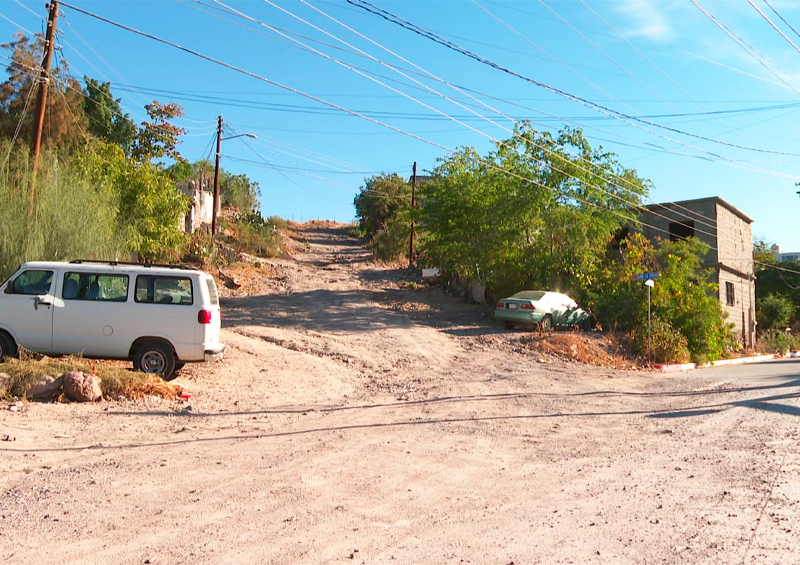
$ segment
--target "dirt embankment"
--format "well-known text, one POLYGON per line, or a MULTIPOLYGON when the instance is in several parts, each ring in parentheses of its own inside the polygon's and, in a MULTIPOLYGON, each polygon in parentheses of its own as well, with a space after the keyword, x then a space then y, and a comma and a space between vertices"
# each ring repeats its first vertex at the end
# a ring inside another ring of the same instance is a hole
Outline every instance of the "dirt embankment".
POLYGON ((28 404, 21 412, 0 411, 0 436, 11 431, 18 441, 0 443, 0 563, 731 563, 796 563, 800 493, 796 381, 730 382, 694 374, 671 376, 595 367, 547 354, 546 345, 528 333, 509 332, 489 319, 487 310, 434 291, 400 289, 402 272, 369 264, 366 251, 340 229, 305 230, 297 258, 271 260, 251 273, 253 281, 223 298, 223 337, 230 349, 222 363, 186 366, 176 383, 192 394, 190 401, 143 400, 82 405, 28 404))

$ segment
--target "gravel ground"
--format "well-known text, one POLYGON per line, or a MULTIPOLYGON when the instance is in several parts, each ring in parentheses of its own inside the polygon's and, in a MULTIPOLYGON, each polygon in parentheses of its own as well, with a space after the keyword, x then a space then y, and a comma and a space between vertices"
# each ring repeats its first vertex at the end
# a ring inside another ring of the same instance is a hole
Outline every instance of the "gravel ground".
POLYGON ((0 563, 184 563, 474 563, 478 564, 581 563, 799 563, 800 501, 797 382, 756 386, 695 373, 672 375, 607 369, 545 357, 525 345, 524 334, 506 331, 487 316, 487 308, 468 305, 435 289, 403 288, 403 272, 370 264, 364 248, 339 228, 319 228, 301 233, 308 246, 293 260, 270 260, 267 268, 249 269, 246 286, 223 299, 223 338, 230 348, 221 363, 186 366, 176 382, 193 394, 189 401, 104 402, 88 405, 31 403, 16 412, 0 409, 0 437, 16 440, 0 442, 0 563))

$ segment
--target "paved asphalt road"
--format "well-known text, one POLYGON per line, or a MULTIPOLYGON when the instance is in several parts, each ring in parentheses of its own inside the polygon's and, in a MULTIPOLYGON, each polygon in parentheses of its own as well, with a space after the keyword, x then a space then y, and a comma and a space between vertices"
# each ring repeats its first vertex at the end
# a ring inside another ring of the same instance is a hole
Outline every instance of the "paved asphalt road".
POLYGON ((732 384, 744 387, 800 387, 800 358, 796 359, 782 359, 764 362, 706 368, 695 370, 693 376, 714 381, 728 381, 732 384))

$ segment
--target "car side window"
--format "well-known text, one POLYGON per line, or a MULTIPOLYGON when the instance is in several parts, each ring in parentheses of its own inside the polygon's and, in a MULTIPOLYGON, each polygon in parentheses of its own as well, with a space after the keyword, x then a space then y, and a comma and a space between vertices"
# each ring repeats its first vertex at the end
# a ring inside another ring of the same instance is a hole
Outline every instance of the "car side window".
POLYGON ((64 276, 62 291, 62 299, 67 300, 100 301, 123 302, 127 301, 129 280, 129 275, 89 273, 83 272, 67 272, 64 276))
POLYGON ((7 294, 36 295, 43 295, 49 293, 53 278, 54 272, 47 270, 27 270, 23 272, 7 285, 5 292, 7 294))
POLYGON ((191 279, 187 277, 152 275, 139 275, 136 280, 135 293, 135 302, 140 303, 188 305, 193 304, 193 292, 191 279))

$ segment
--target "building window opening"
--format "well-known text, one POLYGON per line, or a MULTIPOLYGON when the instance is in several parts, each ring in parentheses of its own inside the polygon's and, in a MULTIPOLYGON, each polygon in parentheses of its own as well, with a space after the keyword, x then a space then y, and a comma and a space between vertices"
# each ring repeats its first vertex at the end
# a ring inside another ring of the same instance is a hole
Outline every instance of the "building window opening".
POLYGON ((669 227, 670 241, 675 241, 684 240, 690 237, 695 237, 695 226, 694 221, 685 221, 683 222, 670 222, 669 227))
POLYGON ((729 306, 735 306, 734 284, 730 282, 725 282, 726 294, 726 304, 729 306))

